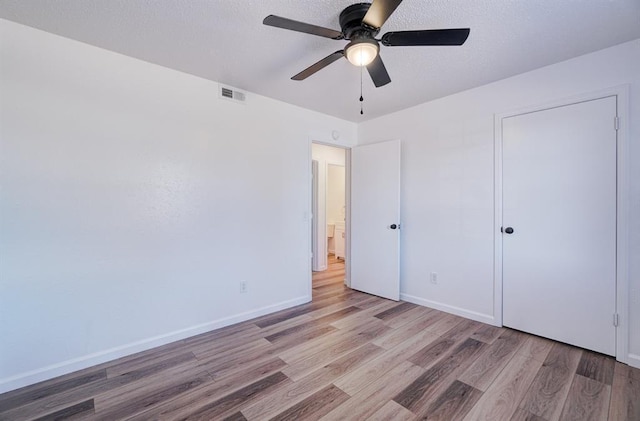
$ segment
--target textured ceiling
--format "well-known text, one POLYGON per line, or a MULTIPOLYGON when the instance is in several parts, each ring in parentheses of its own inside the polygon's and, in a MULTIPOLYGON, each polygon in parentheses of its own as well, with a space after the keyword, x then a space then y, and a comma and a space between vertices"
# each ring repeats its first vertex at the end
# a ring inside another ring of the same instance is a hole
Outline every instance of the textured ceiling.
POLYGON ((302 82, 291 81, 290 77, 321 58, 343 47, 347 43, 261 25, 263 19, 269 13, 339 30, 338 15, 343 8, 358 1, 337 0, 0 0, 0 17, 83 42, 317 111, 356 122, 386 114, 437 98, 640 37, 640 0, 404 0, 380 31, 471 27, 471 33, 466 43, 459 47, 381 47, 381 54, 393 82, 381 88, 375 88, 365 70, 364 78, 365 115, 359 115, 360 70, 342 59, 302 82))

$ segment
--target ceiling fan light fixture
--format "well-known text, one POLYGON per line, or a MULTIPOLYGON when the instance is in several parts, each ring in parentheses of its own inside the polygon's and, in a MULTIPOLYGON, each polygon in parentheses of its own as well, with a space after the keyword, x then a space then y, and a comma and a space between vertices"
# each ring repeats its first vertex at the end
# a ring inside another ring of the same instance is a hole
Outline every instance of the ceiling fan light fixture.
POLYGON ((377 57, 379 50, 379 45, 374 39, 361 39, 350 42, 345 49, 345 54, 349 62, 358 67, 366 66, 372 62, 377 57))

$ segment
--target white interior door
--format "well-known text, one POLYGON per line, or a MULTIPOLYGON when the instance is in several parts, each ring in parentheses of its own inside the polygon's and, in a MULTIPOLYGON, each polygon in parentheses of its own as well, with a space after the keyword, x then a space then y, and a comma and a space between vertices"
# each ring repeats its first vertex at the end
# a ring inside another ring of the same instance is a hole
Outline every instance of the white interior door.
POLYGON ((616 97, 612 96, 502 119, 503 151, 503 272, 503 324, 507 326, 610 355, 615 355, 616 331, 613 323, 616 295, 616 133, 614 122, 616 114, 616 97))
POLYGON ((399 300, 399 239, 400 217, 400 141, 396 140, 356 147, 351 150, 351 201, 350 256, 351 288, 394 300, 399 300))

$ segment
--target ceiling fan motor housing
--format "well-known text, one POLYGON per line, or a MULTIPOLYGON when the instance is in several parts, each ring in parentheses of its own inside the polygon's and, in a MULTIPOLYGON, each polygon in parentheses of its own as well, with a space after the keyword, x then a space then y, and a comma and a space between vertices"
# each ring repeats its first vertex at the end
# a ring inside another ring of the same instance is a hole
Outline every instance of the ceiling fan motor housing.
POLYGON ((343 33, 346 39, 351 40, 361 38, 373 39, 379 33, 379 28, 374 28, 366 26, 363 22, 363 20, 371 4, 369 3, 358 3, 347 7, 340 13, 339 22, 343 33))

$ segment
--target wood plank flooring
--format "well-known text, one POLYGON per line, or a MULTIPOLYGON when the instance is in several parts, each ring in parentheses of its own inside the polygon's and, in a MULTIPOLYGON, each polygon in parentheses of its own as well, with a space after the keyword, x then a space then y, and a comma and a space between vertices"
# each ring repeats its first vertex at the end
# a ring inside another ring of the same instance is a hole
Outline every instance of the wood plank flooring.
POLYGON ((408 303, 391 301, 347 289, 343 286, 344 262, 331 257, 329 270, 313 274, 313 302, 289 309, 0 395, 0 420, 297 420, 503 420, 510 421, 601 420, 640 421, 640 370, 615 362, 613 358, 509 329, 493 327, 408 303))

